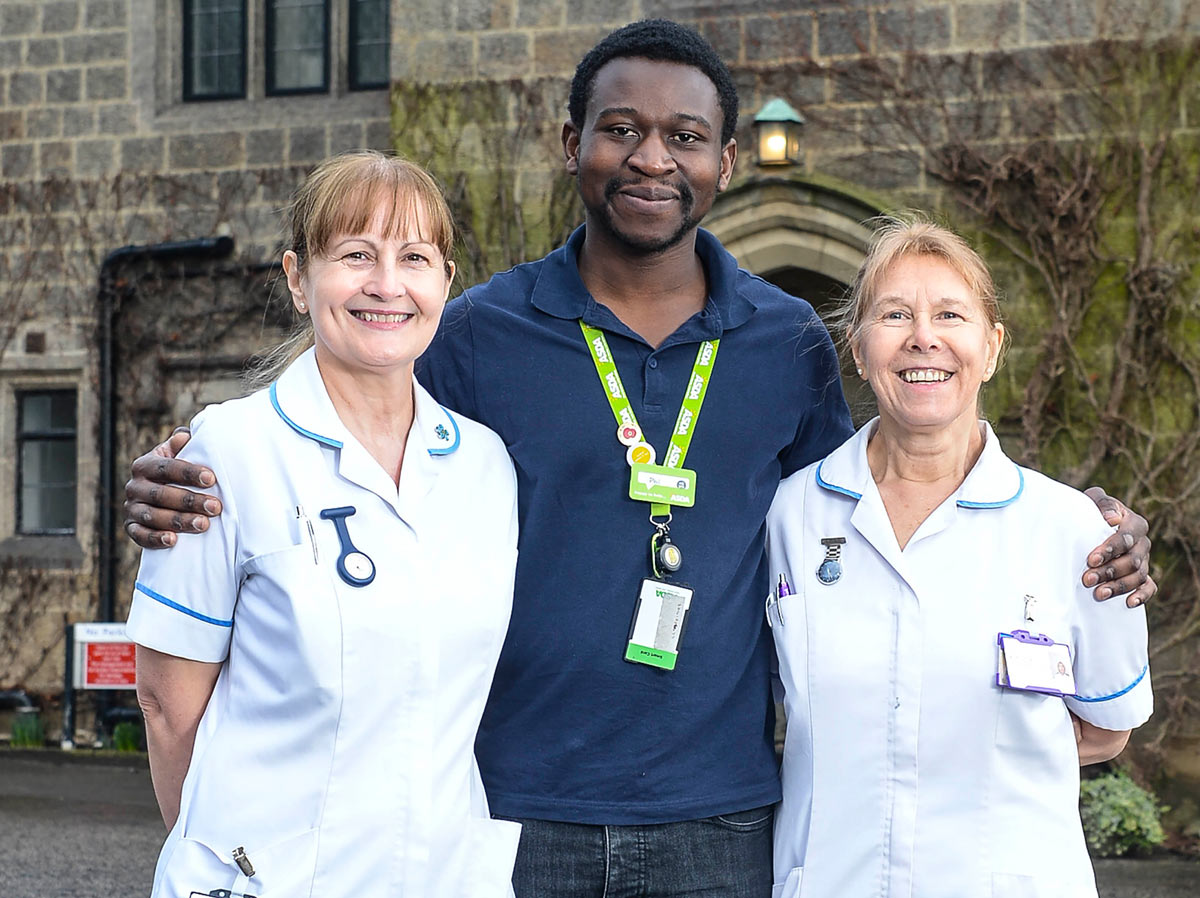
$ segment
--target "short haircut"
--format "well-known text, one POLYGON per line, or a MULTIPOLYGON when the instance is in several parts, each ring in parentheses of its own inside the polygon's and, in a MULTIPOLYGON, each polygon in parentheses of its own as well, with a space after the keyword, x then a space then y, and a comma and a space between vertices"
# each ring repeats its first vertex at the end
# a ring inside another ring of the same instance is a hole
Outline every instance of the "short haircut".
POLYGON ((738 117, 738 94, 730 71, 712 46, 696 31, 667 19, 645 19, 627 25, 611 33, 588 51, 578 65, 572 81, 568 104, 570 119, 577 129, 583 128, 597 72, 610 61, 619 58, 637 58, 686 65, 700 70, 715 86, 723 116, 721 135, 722 148, 735 134, 738 117))
POLYGON ((445 261, 450 262, 454 243, 453 218, 442 193, 435 180, 422 168, 401 158, 370 150, 357 150, 337 155, 322 162, 311 171, 294 195, 289 211, 290 249, 295 252, 302 268, 306 265, 311 255, 324 253, 335 234, 357 234, 365 231, 372 217, 380 207, 388 209, 383 233, 390 238, 407 230, 424 231, 419 237, 437 247, 445 261))
POLYGON ((932 256, 945 263, 960 276, 981 304, 989 327, 1002 323, 998 294, 990 270, 980 255, 960 236, 946 227, 935 223, 922 213, 910 212, 880 216, 872 222, 877 228, 868 252, 857 274, 844 306, 836 317, 833 328, 841 332, 848 345, 855 346, 863 335, 864 319, 877 297, 880 283, 894 264, 907 256, 932 256))

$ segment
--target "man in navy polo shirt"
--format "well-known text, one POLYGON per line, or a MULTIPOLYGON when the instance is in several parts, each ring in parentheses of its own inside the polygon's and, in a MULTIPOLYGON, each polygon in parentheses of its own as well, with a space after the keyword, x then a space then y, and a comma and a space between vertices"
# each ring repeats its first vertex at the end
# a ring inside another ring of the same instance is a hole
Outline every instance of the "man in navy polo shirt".
MULTIPOLYGON (((704 39, 677 24, 659 20, 634 23, 609 35, 587 54, 576 71, 563 138, 567 171, 577 179, 587 218, 563 248, 472 288, 447 308, 442 328, 417 373, 439 401, 497 430, 513 455, 519 482, 521 538, 513 616, 476 747, 493 812, 525 824, 514 880, 517 896, 769 896, 771 889, 771 806, 780 797, 768 680, 771 652, 762 609, 770 581, 764 555, 764 518, 780 479, 828 453, 852 433, 830 337, 808 304, 745 272, 699 223, 731 176, 736 156, 737 95, 727 69, 704 39), (655 504, 631 499, 631 471, 658 477, 665 470, 694 492, 694 505, 671 502, 655 504)), ((135 475, 199 485, 200 470, 147 455, 135 465, 135 475)), ((128 529, 145 546, 174 542, 141 526, 165 527, 170 515, 133 502, 128 529)), ((1105 551, 1107 595, 1143 583, 1139 562, 1105 551)), ((132 499, 146 501, 151 484, 136 478, 127 488, 132 499)), ((184 491, 164 490, 157 500, 182 509, 184 491)), ((1124 528, 1141 537, 1145 521, 1130 515, 1124 528)), ((173 529, 191 528, 193 517, 185 514, 173 529)))

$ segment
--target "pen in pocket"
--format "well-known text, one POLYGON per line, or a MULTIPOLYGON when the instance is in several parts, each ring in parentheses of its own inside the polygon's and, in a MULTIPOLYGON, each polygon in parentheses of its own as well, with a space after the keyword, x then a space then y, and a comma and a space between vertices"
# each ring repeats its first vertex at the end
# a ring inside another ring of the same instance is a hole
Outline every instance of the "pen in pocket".
POLYGON ((296 505, 296 519, 302 523, 306 530, 308 540, 312 549, 314 564, 319 564, 319 556, 317 544, 315 538, 315 532, 311 520, 307 517, 301 505, 296 505))
POLYGON ((771 605, 774 605, 776 615, 781 626, 785 625, 784 618, 782 612, 781 599, 792 594, 791 588, 785 576, 782 572, 779 576, 779 581, 774 591, 774 595, 768 599, 768 624, 770 621, 769 610, 771 605))

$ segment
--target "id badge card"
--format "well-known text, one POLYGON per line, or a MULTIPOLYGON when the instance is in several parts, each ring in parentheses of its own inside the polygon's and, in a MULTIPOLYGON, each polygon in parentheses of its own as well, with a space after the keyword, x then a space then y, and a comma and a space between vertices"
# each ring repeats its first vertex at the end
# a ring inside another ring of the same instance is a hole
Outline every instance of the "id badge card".
POLYGON ((631 469, 629 495, 633 500, 683 507, 693 507, 695 502, 696 478, 695 471, 651 464, 633 463, 631 469))
POLYGON ((998 633, 998 663, 997 682, 1001 687, 1064 696, 1074 696, 1076 691, 1069 645, 1057 642, 1042 634, 1033 634, 1025 630, 998 633))
POLYGON ((630 662, 644 664, 665 670, 674 670, 677 661, 679 646, 685 627, 693 593, 689 588, 648 578, 642 581, 624 659, 630 662))

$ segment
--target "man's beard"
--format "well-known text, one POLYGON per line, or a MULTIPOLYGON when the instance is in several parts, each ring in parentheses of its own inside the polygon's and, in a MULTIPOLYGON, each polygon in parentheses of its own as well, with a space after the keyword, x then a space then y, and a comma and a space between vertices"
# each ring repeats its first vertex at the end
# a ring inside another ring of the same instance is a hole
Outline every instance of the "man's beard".
POLYGON ((679 194, 681 217, 680 226, 665 238, 655 239, 639 239, 631 236, 618 229, 608 204, 623 187, 646 183, 645 180, 613 178, 606 183, 604 190, 605 204, 597 211, 611 234, 619 239, 624 245, 640 254, 649 255, 659 254, 679 244, 686 236, 698 226, 703 216, 694 215, 695 201, 694 192, 685 181, 671 187, 679 194))

